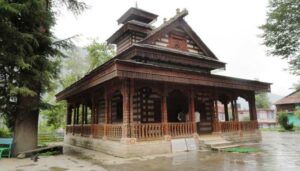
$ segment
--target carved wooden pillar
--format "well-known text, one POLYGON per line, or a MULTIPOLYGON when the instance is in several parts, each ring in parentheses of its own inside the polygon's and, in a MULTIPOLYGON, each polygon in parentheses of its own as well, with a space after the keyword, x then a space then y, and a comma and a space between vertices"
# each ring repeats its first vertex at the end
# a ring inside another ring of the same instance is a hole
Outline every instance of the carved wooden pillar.
POLYGON ((195 122, 195 105, 194 101, 195 97, 193 96, 195 96, 194 89, 192 88, 190 89, 189 104, 189 118, 190 122, 195 122))
POLYGON ((82 112, 81 117, 81 135, 83 135, 83 131, 84 119, 84 115, 85 111, 84 108, 84 104, 82 104, 82 109, 81 114, 82 112))
POLYGON ((163 93, 162 102, 162 120, 164 129, 164 133, 165 135, 169 135, 168 124, 168 119, 167 104, 167 87, 165 83, 163 86, 163 91, 162 95, 163 93))
POLYGON ((108 95, 109 93, 108 94, 108 89, 109 88, 105 87, 104 92, 104 103, 105 101, 104 108, 104 132, 103 139, 106 139, 107 135, 107 131, 108 117, 110 108, 108 95))
POLYGON ((71 105, 68 101, 67 104, 67 112, 66 121, 66 125, 71 125, 72 124, 71 122, 72 118, 71 120, 72 116, 72 103, 71 105))
POLYGON ((234 108, 236 115, 235 116, 235 120, 238 121, 239 121, 239 115, 237 103, 237 99, 235 99, 234 102, 234 108))
POLYGON ((190 122, 194 123, 193 124, 192 130, 194 134, 195 132, 196 134, 196 130, 195 115, 195 95, 193 87, 191 87, 190 92, 190 99, 189 106, 190 110, 189 108, 190 113, 190 117, 188 118, 190 118, 190 122))
POLYGON ((81 123, 79 124, 83 125, 84 121, 84 104, 81 104, 81 110, 82 108, 81 113, 81 123))
POLYGON ((84 110, 85 108, 84 113, 84 124, 88 124, 88 108, 87 101, 85 105, 84 106, 84 110))
POLYGON ((255 102, 255 93, 253 92, 252 91, 249 97, 248 103, 249 103, 250 120, 257 120, 257 116, 255 102))
POLYGON ((122 138, 130 137, 129 136, 129 128, 130 110, 130 81, 129 79, 125 79, 123 80, 122 81, 122 86, 123 104, 123 123, 122 134, 122 138))
POLYGON ((91 119, 92 119, 91 124, 96 124, 97 123, 97 119, 96 114, 97 116, 96 107, 95 96, 92 96, 92 99, 91 104, 92 102, 91 109, 91 116, 92 114, 91 119))
POLYGON ((80 111, 79 113, 80 109, 80 104, 78 104, 77 107, 76 122, 76 124, 80 124, 79 122, 79 118, 80 116, 79 115, 80 111))
POLYGON ((235 122, 236 116, 234 104, 234 100, 232 100, 230 101, 231 105, 231 109, 232 113, 231 111, 232 115, 232 118, 235 122))
POLYGON ((95 97, 96 96, 92 95, 91 104, 91 136, 94 137, 96 131, 94 125, 94 124, 98 123, 97 122, 96 114, 97 115, 95 104, 95 97))
POLYGON ((226 99, 223 104, 224 104, 225 120, 225 121, 229 121, 228 107, 228 102, 226 99))
POLYGON ((130 112, 129 121, 130 123, 129 124, 133 123, 133 99, 135 87, 134 83, 134 79, 130 79, 130 112))
POLYGON ((74 111, 73 118, 73 125, 77 124, 77 104, 74 104, 74 109, 73 113, 74 111))
POLYGON ((77 124, 77 104, 74 104, 74 110, 73 121, 73 125, 77 124))
POLYGON ((72 125, 75 125, 76 113, 76 105, 75 104, 71 105, 73 106, 72 114, 73 112, 72 116, 73 118, 72 125))
POLYGON ((213 131, 216 132, 220 131, 219 120, 218 104, 218 94, 216 90, 214 90, 213 98, 214 108, 213 124, 213 131))
POLYGON ((216 98, 214 101, 214 114, 213 121, 218 122, 219 120, 218 106, 218 101, 216 98))

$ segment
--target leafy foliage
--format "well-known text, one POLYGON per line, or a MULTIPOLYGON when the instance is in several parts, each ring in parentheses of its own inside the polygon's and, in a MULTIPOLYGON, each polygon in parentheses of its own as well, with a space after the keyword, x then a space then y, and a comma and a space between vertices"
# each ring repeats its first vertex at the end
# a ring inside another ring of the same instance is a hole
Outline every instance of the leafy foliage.
MULTIPOLYGON (((1 37, 0 53, 1 91, 1 115, 6 114, 9 116, 15 116, 16 108, 19 96, 39 96, 39 94, 48 89, 50 84, 50 79, 56 77, 59 69, 57 53, 58 54, 56 47, 51 46, 53 36, 48 28, 52 27, 54 23, 54 18, 51 12, 44 10, 45 2, 43 1, 7 1, 1 0, 0 11, 0 25, 1 29, 0 33, 1 37), (34 82, 36 86, 32 86, 34 82)), ((32 108, 37 108, 39 104, 35 104, 32 108)))
POLYGON ((104 63, 110 59, 116 54, 114 46, 110 44, 104 43, 98 43, 97 41, 93 40, 93 42, 87 46, 89 60, 90 62, 90 70, 92 70, 104 63))
POLYGON ((115 53, 114 47, 105 43, 99 43, 94 40, 84 49, 77 47, 66 51, 65 54, 69 57, 62 60, 62 64, 61 65, 63 69, 59 77, 56 82, 56 89, 47 93, 43 96, 43 100, 45 105, 41 112, 43 118, 46 123, 42 123, 39 128, 42 132, 46 132, 53 131, 59 128, 61 128, 65 125, 66 103, 64 102, 55 102, 55 92, 56 92, 69 86, 81 78, 91 70, 111 59, 115 53))
POLYGON ((12 133, 6 128, 0 128, 0 138, 5 138, 12 137, 12 133))
MULTIPOLYGON (((60 64, 63 54, 60 50, 62 48, 69 47, 69 40, 59 41, 55 41, 56 39, 52 34, 51 29, 55 23, 55 12, 51 6, 58 1, 40 0, 0 0, 0 86, 0 115, 4 115, 9 124, 9 127, 12 128, 18 112, 17 109, 22 109, 20 101, 21 97, 31 96, 40 99, 41 94, 52 89, 52 81, 57 78, 60 70, 60 64)), ((85 8, 84 3, 73 0, 61 0, 66 6, 74 12, 80 13, 85 8)), ((40 108, 41 102, 31 104, 30 109, 35 110, 40 108)))
POLYGON ((267 20, 265 24, 260 27, 264 32, 262 36, 264 40, 264 44, 269 48, 269 52, 271 55, 280 56, 285 59, 288 59, 290 66, 290 70, 293 74, 300 75, 300 35, 300 0, 270 0, 269 3, 267 16, 267 20))
POLYGON ((282 127, 286 130, 292 130, 294 126, 292 123, 289 123, 288 118, 288 113, 286 112, 279 112, 278 115, 278 122, 281 126, 282 127))
POLYGON ((271 103, 270 102, 269 97, 268 99, 267 93, 259 93, 261 94, 257 94, 255 97, 256 101, 256 108, 269 108, 271 103))
POLYGON ((245 116, 247 117, 243 117, 243 121, 250 121, 250 116, 245 116))
POLYGON ((89 63, 86 59, 86 53, 80 48, 75 47, 64 52, 69 57, 63 59, 61 64, 62 68, 62 72, 60 74, 59 78, 56 79, 55 84, 55 89, 44 94, 43 99, 43 106, 40 111, 42 118, 41 122, 39 125, 39 131, 44 133, 53 132, 60 128, 61 128, 65 125, 66 103, 64 102, 57 102, 55 98, 55 93, 60 90, 67 87, 78 80, 82 77, 87 73, 87 68, 89 68, 89 63))

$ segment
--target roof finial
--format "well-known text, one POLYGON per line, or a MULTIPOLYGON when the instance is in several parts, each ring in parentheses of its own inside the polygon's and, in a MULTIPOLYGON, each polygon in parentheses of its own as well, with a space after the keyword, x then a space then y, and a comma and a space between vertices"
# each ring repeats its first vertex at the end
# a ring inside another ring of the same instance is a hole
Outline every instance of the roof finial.
POLYGON ((135 8, 138 8, 138 4, 136 0, 135 3, 135 8))
POLYGON ((177 8, 176 10, 176 14, 179 14, 180 12, 180 8, 177 8))

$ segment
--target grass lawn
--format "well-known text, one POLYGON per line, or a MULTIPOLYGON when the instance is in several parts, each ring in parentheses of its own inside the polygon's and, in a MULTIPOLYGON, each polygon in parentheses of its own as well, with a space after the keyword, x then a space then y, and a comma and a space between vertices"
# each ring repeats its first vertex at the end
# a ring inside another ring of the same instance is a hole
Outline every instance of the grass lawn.
POLYGON ((248 148, 244 147, 233 147, 235 148, 230 148, 223 150, 226 152, 230 152, 243 153, 247 153, 258 152, 259 150, 255 148, 250 148, 246 147, 248 148))

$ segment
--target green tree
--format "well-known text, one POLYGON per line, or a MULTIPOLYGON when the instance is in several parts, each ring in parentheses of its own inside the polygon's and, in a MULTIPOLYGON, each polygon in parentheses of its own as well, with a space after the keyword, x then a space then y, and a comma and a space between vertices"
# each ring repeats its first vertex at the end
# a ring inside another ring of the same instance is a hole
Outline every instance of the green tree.
POLYGON ((289 123, 288 118, 288 113, 286 112, 279 112, 278 115, 278 122, 282 128, 284 128, 286 130, 292 130, 294 126, 293 123, 289 123))
POLYGON ((67 107, 65 102, 57 102, 55 97, 55 93, 69 86, 78 80, 85 75, 90 67, 90 63, 87 57, 84 49, 75 47, 71 49, 64 52, 69 57, 62 59, 61 66, 62 70, 55 82, 55 87, 53 90, 49 91, 43 95, 43 106, 40 113, 43 119, 43 122, 39 124, 39 130, 45 131, 45 128, 48 128, 47 131, 55 131, 60 128, 63 128, 65 124, 65 115, 67 111, 67 107))
POLYGON ((115 56, 116 52, 114 46, 110 44, 104 43, 100 43, 94 40, 93 39, 92 43, 87 46, 89 60, 90 62, 90 70, 92 70, 104 63, 110 59, 114 56, 115 56))
POLYGON ((54 91, 53 91, 46 93, 43 97, 43 101, 45 105, 41 109, 40 113, 42 118, 43 118, 44 123, 40 123, 39 125, 45 124, 46 127, 47 125, 48 130, 52 131, 56 131, 57 129, 62 128, 65 124, 65 119, 64 119, 66 111, 66 103, 62 101, 63 102, 56 102, 55 95, 54 91))
POLYGON ((84 49, 80 48, 74 48, 67 51, 64 53, 69 57, 62 60, 62 71, 59 77, 56 82, 57 83, 56 87, 57 87, 54 91, 48 92, 43 98, 44 103, 47 104, 41 111, 42 115, 46 121, 47 126, 54 130, 63 127, 65 123, 66 103, 64 102, 56 102, 55 99, 55 92, 56 92, 69 86, 73 83, 77 81, 81 78, 91 70, 104 63, 108 60, 112 58, 116 53, 114 47, 105 43, 99 43, 94 40, 84 49))
POLYGON ((300 0, 270 0, 269 3, 266 23, 260 27, 264 32, 262 36, 264 43, 269 49, 269 53, 272 55, 279 56, 283 58, 288 60, 290 66, 289 68, 292 73, 298 75, 300 74, 300 64, 299 66, 300 60, 300 0))
POLYGON ((80 79, 81 78, 88 73, 91 64, 90 59, 87 54, 86 49, 77 47, 75 47, 65 52, 65 54, 69 57, 62 60, 62 71, 57 81, 58 83, 57 88, 55 91, 57 92, 69 86, 80 79))
POLYGON ((256 104, 256 108, 269 108, 271 103, 270 102, 269 97, 268 99, 267 93, 262 93, 255 95, 256 104))
POLYGON ((86 8, 85 4, 74 0, 59 0, 55 1, 45 0, 0 0, 0 82, 0 104, 0 114, 5 116, 14 132, 14 154, 24 151, 36 148, 37 144, 37 130, 40 107, 43 105, 41 98, 42 94, 52 89, 52 81, 59 75, 61 58, 65 55, 59 50, 63 48, 68 48, 70 44, 65 40, 57 42, 51 30, 55 23, 55 12, 52 4, 63 3, 69 9, 76 13, 80 12, 86 8))

